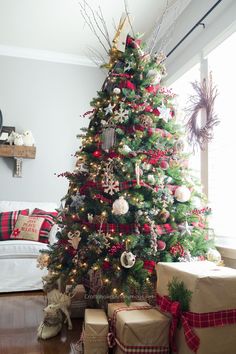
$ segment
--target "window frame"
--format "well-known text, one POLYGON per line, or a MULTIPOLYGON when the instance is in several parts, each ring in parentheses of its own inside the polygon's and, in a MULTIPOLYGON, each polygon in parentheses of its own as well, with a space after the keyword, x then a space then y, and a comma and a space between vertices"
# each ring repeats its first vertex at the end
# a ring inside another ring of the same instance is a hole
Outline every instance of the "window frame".
MULTIPOLYGON (((221 33, 215 38, 211 41, 187 62, 183 64, 179 70, 165 81, 165 85, 170 86, 182 76, 195 65, 199 63, 200 71, 200 76, 201 80, 205 79, 207 80, 209 72, 208 58, 207 58, 211 51, 212 51, 233 34, 236 30, 236 21, 235 21, 221 33)), ((203 191, 208 199, 209 196, 209 174, 208 172, 209 168, 209 164, 208 143, 205 148, 200 154, 200 169, 201 183, 203 187, 203 191)), ((216 234, 215 242, 221 253, 223 257, 228 257, 232 259, 236 259, 236 247, 235 240, 230 242, 231 239, 232 241, 232 237, 224 237, 216 234)), ((204 119, 203 112, 202 113, 202 120, 204 119)))

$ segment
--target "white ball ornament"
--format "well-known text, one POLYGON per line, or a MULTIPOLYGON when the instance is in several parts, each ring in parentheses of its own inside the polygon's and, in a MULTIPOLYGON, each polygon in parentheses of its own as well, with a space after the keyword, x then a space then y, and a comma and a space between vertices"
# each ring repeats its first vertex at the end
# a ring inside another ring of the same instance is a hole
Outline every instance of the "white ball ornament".
POLYGON ((134 266, 136 258, 136 256, 130 252, 124 251, 121 255, 120 259, 121 265, 125 268, 130 268, 134 266))
POLYGON ((121 89, 117 87, 113 89, 113 93, 116 94, 120 94, 121 90, 121 89))
POLYGON ((179 186, 175 191, 174 197, 175 195, 176 200, 183 203, 189 201, 190 197, 191 197, 191 193, 189 189, 185 186, 179 186))
POLYGON ((118 215, 123 215, 127 213, 129 209, 129 205, 127 201, 125 200, 123 196, 121 196, 121 197, 113 202, 112 209, 113 214, 118 215))

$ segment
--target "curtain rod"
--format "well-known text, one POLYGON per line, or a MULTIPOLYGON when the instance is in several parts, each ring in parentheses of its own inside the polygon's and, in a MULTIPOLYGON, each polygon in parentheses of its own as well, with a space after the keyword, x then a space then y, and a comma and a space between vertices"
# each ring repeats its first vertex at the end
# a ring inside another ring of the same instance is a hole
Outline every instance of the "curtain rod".
POLYGON ((202 21, 218 6, 222 1, 223 0, 218 0, 205 14, 188 32, 175 46, 167 55, 168 58, 180 45, 199 25, 203 26, 203 28, 205 28, 205 24, 202 21))

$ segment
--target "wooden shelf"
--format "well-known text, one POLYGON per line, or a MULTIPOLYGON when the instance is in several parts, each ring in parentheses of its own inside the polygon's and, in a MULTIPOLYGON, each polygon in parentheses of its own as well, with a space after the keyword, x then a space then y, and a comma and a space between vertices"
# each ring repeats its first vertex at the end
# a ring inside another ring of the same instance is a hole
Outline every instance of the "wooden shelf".
POLYGON ((0 147, 0 157, 7 157, 22 158, 35 159, 36 153, 36 147, 34 146, 23 146, 7 145, 1 144, 0 147))

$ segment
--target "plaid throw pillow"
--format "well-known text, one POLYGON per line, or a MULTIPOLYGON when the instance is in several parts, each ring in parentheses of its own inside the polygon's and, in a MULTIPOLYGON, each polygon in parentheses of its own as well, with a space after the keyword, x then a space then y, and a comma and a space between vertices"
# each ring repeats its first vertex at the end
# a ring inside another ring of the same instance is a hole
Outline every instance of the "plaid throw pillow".
POLYGON ((17 219, 19 215, 28 215, 29 213, 29 209, 25 209, 25 210, 12 211, 8 212, 4 212, 0 213, 0 241, 9 240, 16 223, 17 219))
POLYGON ((49 243, 49 241, 48 237, 52 227, 55 223, 54 218, 59 214, 55 211, 51 212, 48 212, 37 208, 35 209, 34 209, 31 215, 31 216, 38 217, 42 217, 45 219, 41 227, 39 235, 39 242, 45 243, 49 243))

